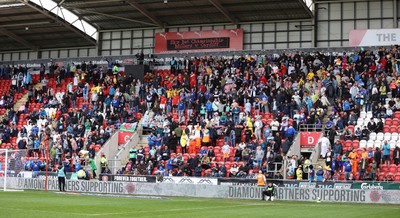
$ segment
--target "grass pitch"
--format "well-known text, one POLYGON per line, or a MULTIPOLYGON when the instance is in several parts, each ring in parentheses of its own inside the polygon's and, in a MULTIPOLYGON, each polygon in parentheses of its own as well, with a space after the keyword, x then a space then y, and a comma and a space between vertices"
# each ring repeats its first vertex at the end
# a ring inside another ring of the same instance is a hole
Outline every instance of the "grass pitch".
POLYGON ((358 217, 362 218, 383 217, 397 217, 400 213, 400 205, 393 205, 351 204, 334 203, 298 202, 276 201, 270 202, 258 200, 240 200, 172 197, 157 199, 114 197, 86 196, 82 196, 78 194, 57 194, 53 192, 31 191, 26 191, 22 192, 0 192, 0 217, 14 218, 33 218, 90 217, 151 217, 174 218, 181 217, 190 218, 205 217, 209 218, 214 217, 218 218, 225 217, 230 218, 241 217, 272 217, 276 218, 297 217, 302 217, 306 218, 315 217, 333 218, 342 217, 358 217))

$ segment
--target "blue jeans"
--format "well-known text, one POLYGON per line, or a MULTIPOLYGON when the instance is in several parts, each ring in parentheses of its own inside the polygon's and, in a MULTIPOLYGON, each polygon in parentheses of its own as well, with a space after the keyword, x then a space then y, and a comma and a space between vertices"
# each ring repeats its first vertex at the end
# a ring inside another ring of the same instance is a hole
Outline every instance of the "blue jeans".
POLYGON ((236 126, 237 124, 238 126, 239 120, 239 115, 235 115, 233 116, 233 120, 236 126))
POLYGON ((256 164, 260 167, 262 166, 262 159, 255 159, 256 164))

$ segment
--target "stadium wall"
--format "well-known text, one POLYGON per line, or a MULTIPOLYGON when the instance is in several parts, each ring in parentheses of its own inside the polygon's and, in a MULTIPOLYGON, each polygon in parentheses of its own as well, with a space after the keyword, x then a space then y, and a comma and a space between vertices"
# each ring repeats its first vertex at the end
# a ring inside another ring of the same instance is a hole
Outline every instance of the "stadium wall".
MULTIPOLYGON (((70 192, 83 192, 103 194, 126 194, 147 195, 170 196, 183 196, 194 197, 217 198, 244 199, 251 199, 255 200, 260 199, 263 188, 255 186, 208 185, 198 184, 182 184, 160 183, 110 182, 77 180, 68 180, 66 184, 66 190, 70 192)), ((324 202, 372 203, 400 204, 400 191, 386 190, 339 189, 293 188, 278 187, 276 190, 276 199, 280 200, 301 201, 315 201, 320 200, 324 202)), ((44 190, 44 179, 10 177, 7 181, 7 188, 12 189, 39 190, 44 190)), ((57 180, 51 179, 48 182, 48 189, 53 191, 58 190, 57 180)), ((0 187, 4 185, 1 179, 0 187)))
POLYGON ((393 28, 398 28, 400 25, 400 19, 398 11, 400 10, 400 1, 396 0, 370 0, 366 1, 350 0, 320 1, 315 1, 316 43, 315 47, 337 47, 341 46, 345 47, 349 46, 349 34, 351 29, 380 29, 384 28, 388 29, 393 28))
POLYGON ((98 47, 68 48, 48 50, 41 50, 37 52, 29 51, 24 51, 6 52, 0 53, 0 62, 18 61, 23 60, 77 58, 105 56, 115 56, 134 55, 142 51, 146 54, 154 53, 155 38, 154 37, 157 32, 165 32, 207 30, 214 30, 238 28, 244 29, 244 43, 243 47, 244 51, 254 50, 258 51, 274 49, 285 49, 312 48, 316 47, 321 48, 349 47, 349 32, 353 29, 367 29, 398 28, 400 25, 400 1, 394 0, 347 0, 323 1, 315 0, 314 19, 261 22, 255 23, 239 23, 238 25, 226 24, 202 25, 196 25, 176 27, 169 27, 165 29, 158 28, 114 30, 110 31, 105 30, 99 32, 98 47))

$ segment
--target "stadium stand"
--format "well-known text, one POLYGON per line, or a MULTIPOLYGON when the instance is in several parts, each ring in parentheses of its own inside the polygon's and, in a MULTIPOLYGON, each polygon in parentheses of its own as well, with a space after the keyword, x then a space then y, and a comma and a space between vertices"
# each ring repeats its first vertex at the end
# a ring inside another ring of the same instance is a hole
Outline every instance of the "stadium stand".
MULTIPOLYGON (((22 26, 30 19, 21 15, 34 13, 38 20, 29 25, 49 24, 30 33, 12 29, 6 31, 0 47, 8 51, 29 49, 24 60, 38 50, 37 58, 42 59, 42 49, 51 66, 29 67, 14 64, 0 66, 0 139, 0 148, 26 150, 24 169, 33 171, 54 170, 60 163, 69 166, 67 171, 76 172, 83 167, 89 174, 96 167, 92 160, 102 146, 123 123, 138 122, 145 129, 147 144, 132 147, 124 167, 118 170, 118 174, 228 177, 251 178, 260 170, 270 178, 282 178, 282 174, 292 179, 307 179, 310 163, 309 158, 286 155, 304 125, 323 133, 329 142, 328 149, 321 154, 322 168, 317 168, 317 180, 382 180, 400 181, 400 126, 400 53, 397 46, 374 48, 342 48, 349 45, 348 29, 365 26, 397 27, 399 19, 395 9, 400 7, 398 1, 333 1, 315 0, 309 9, 305 1, 290 0, 280 4, 276 1, 225 1, 215 8, 209 1, 198 1, 199 7, 206 7, 207 16, 177 16, 175 11, 161 8, 159 3, 135 3, 123 1, 90 1, 87 7, 84 1, 55 1, 53 6, 35 1, 6 1, 2 3, 3 10, 13 10, 18 16, 3 16, 15 22, 3 21, 1 28, 14 28, 22 26), (233 27, 246 32, 241 47, 256 51, 247 53, 243 51, 210 53, 206 55, 194 54, 163 54, 164 65, 145 73, 143 81, 125 75, 119 64, 105 57, 137 53, 138 63, 144 64, 143 50, 148 49, 155 53, 156 36, 161 37, 163 31, 172 33, 174 28, 184 38, 180 31, 209 31, 217 36, 223 29, 238 36, 233 27), (80 53, 93 53, 101 57, 107 66, 78 60, 80 53), (75 57, 59 64, 50 57, 56 53, 59 58, 72 56, 77 51, 75 57), (350 8, 365 8, 365 18, 353 12, 350 8), (69 19, 61 18, 57 11, 71 10, 69 19), (97 20, 92 13, 119 20, 97 20), (274 10, 271 16, 263 10, 253 10, 259 7, 274 10), (64 47, 82 47, 75 50, 53 50, 64 47), (189 28, 208 21, 211 26, 189 28), (315 47, 315 51, 296 49, 302 47, 315 47), (340 39, 329 38, 340 30, 340 39), (218 27, 217 23, 225 23, 227 18, 231 23, 218 27), (236 11, 235 17, 228 13, 229 8, 236 11), (266 50, 271 46, 275 49, 273 55, 266 50), (384 11, 394 15, 383 18, 384 11), (328 26, 328 30, 317 30, 321 26, 328 26), (35 35, 42 35, 42 40, 35 39, 35 35), (318 50, 318 46, 332 48, 318 50), (52 161, 45 162, 47 154, 52 161), (20 37, 12 31, 19 31, 20 37), (97 44, 96 37, 102 41, 97 44), (203 19, 209 15, 209 21, 203 19)), ((171 1, 168 5, 179 10, 197 9, 190 1, 171 1)), ((2 62, 9 54, 11 63, 16 53, 2 54, 2 62)), ((103 169, 107 170, 107 161, 104 156, 101 161, 103 169)))
MULTIPOLYGON (((42 79, 39 75, 32 75, 33 81, 42 81, 42 87, 36 89, 26 83, 21 93, 28 92, 29 98, 24 107, 15 112, 10 104, 4 104, 3 113, 7 115, 2 122, 2 148, 29 149, 26 166, 28 170, 35 158, 43 162, 45 146, 49 145, 52 162, 49 166, 55 166, 66 159, 72 162, 70 171, 79 170, 80 160, 74 158, 76 154, 87 154, 90 159, 120 123, 140 119, 145 131, 149 131, 148 146, 141 148, 131 148, 128 164, 118 172, 142 175, 161 173, 165 175, 218 176, 253 178, 256 171, 261 170, 271 178, 282 172, 282 163, 286 153, 298 131, 301 124, 316 124, 325 125, 329 137, 339 135, 339 144, 333 143, 326 164, 340 166, 349 158, 352 163, 352 173, 355 179, 362 179, 360 175, 375 173, 377 180, 399 179, 398 168, 398 136, 399 102, 392 85, 389 93, 384 89, 395 80, 397 89, 400 85, 400 80, 396 80, 397 68, 383 64, 387 55, 397 55, 395 48, 375 53, 364 51, 347 56, 327 56, 317 53, 313 55, 298 52, 292 56, 282 56, 273 58, 257 55, 227 60, 217 57, 171 60, 171 70, 155 70, 146 74, 143 81, 134 80, 111 68, 107 71, 90 63, 77 66, 55 66, 54 74, 46 73, 42 79), (329 106, 333 112, 327 116, 327 123, 323 123, 329 106), (362 159, 368 159, 368 163, 361 170, 362 159), (370 65, 359 70, 358 65, 370 65), (391 160, 385 163, 388 154, 391 160), (362 70, 364 76, 358 76, 362 70)), ((307 166, 307 159, 291 157, 289 168, 297 169, 299 165, 307 166)), ((339 172, 340 179, 344 179, 344 172, 334 166, 329 178, 339 172)), ((18 89, 8 79, 1 82, 11 88, 11 93, 18 89)), ((6 70, 11 78, 23 68, 6 70)), ((3 99, 10 99, 6 89, 3 99)), ((22 69, 22 75, 30 73, 22 69)))
MULTIPOLYGON (((142 124, 152 130, 148 140, 149 148, 139 149, 132 148, 130 160, 120 173, 147 174, 142 170, 135 171, 134 168, 143 169, 150 166, 145 164, 145 159, 152 159, 151 165, 157 165, 152 172, 164 172, 164 175, 227 176, 250 177, 254 176, 253 172, 260 169, 265 172, 274 171, 274 163, 282 163, 285 140, 290 143, 300 124, 309 124, 322 123, 323 117, 331 104, 333 111, 325 125, 332 126, 328 130, 328 137, 339 135, 339 145, 331 145, 334 152, 330 152, 326 164, 340 166, 348 159, 353 163, 352 172, 355 179, 369 179, 371 171, 377 175, 378 180, 387 179, 382 175, 388 171, 382 159, 388 151, 383 142, 389 142, 390 160, 390 169, 394 180, 399 180, 397 167, 399 155, 397 145, 398 133, 397 126, 393 126, 393 133, 383 134, 390 124, 397 124, 397 113, 398 100, 395 100, 396 95, 392 94, 392 98, 382 99, 384 87, 389 85, 396 77, 385 76, 387 72, 397 74, 396 68, 381 64, 386 55, 396 55, 395 49, 381 52, 376 55, 369 51, 347 56, 301 55, 297 54, 293 57, 281 57, 269 60, 260 56, 224 61, 217 59, 201 58, 190 60, 171 61, 171 70, 157 70, 145 76, 144 85, 157 84, 152 94, 143 92, 138 94, 146 101, 146 110, 142 124), (360 76, 359 64, 373 66, 362 70, 368 77, 360 76), (359 164, 365 158, 370 159, 363 170, 359 164), (304 66, 289 68, 291 73, 286 70, 286 66, 304 66), (238 173, 238 168, 233 166, 240 166, 244 173, 238 173), (184 67, 185 61, 189 61, 189 68, 184 67), (306 60, 300 65, 296 63, 301 60, 306 60), (359 178, 360 174, 366 175, 365 178, 359 178), (329 161, 334 155, 339 157, 329 161), (378 166, 373 166, 372 159, 378 166), (388 110, 394 111, 391 116, 388 110), (343 148, 335 150, 335 146, 343 148), (374 148, 382 148, 382 152, 374 148), (260 145, 261 151, 256 149, 260 145)), ((335 168, 325 177, 330 178, 337 171, 341 179, 345 178, 342 169, 335 168)), ((300 159, 293 162, 294 168, 300 165, 307 165, 305 160, 300 159)), ((400 81, 396 79, 396 84, 400 85, 400 81)))
MULTIPOLYGON (((49 66, 54 69, 54 74, 49 73, 51 69, 46 71, 41 79, 39 74, 32 75, 33 81, 41 81, 38 88, 27 82, 20 93, 28 93, 28 98, 18 110, 14 110, 12 97, 17 88, 11 84, 11 80, 1 81, 5 86, 3 98, 5 103, 1 110, 4 115, 1 125, 1 148, 21 150, 28 149, 25 162, 25 170, 32 170, 37 161, 40 168, 35 170, 44 170, 47 165, 53 170, 60 164, 66 161, 71 163, 70 171, 74 172, 78 171, 81 165, 89 165, 82 163, 93 159, 95 154, 120 125, 122 121, 127 122, 135 120, 137 113, 126 108, 127 103, 120 90, 124 89, 123 85, 119 82, 114 83, 111 76, 106 75, 108 71, 102 72, 101 68, 91 64, 81 63, 83 64, 69 68, 61 66, 49 66), (45 159, 46 155, 50 155, 50 163, 46 164, 45 159)), ((27 68, 10 68, 10 66, 4 66, 4 71, 7 77, 14 77, 14 72, 26 74, 31 74, 27 68)), ((17 98, 21 98, 21 94, 16 94, 17 98)))

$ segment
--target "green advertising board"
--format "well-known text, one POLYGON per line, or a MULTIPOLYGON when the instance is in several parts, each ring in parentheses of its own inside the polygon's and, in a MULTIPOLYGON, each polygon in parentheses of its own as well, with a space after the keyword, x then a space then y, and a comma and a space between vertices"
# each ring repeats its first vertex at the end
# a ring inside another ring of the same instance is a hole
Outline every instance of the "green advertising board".
POLYGON ((358 189, 379 190, 400 190, 400 183, 392 182, 354 182, 352 186, 352 189, 358 189))

